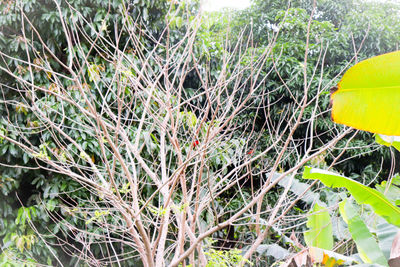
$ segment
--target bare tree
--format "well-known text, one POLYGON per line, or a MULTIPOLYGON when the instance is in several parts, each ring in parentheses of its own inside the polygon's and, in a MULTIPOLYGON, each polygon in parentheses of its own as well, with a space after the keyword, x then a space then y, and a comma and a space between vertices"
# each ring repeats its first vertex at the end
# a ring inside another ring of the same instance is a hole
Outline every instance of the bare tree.
MULTIPOLYGON (((67 25, 58 5, 58 11, 68 45, 68 59, 63 61, 53 54, 34 29, 20 38, 27 49, 26 60, 12 57, 30 76, 17 75, 10 68, 0 67, 18 82, 13 91, 20 96, 21 103, 2 98, 2 105, 25 111, 37 118, 23 127, 15 123, 11 114, 8 119, 7 132, 1 135, 6 141, 16 144, 33 158, 39 167, 53 173, 61 174, 74 180, 90 193, 90 197, 68 205, 61 205, 62 214, 51 214, 54 220, 64 224, 63 235, 53 235, 59 242, 48 246, 61 245, 66 252, 79 257, 89 265, 119 264, 134 257, 146 266, 176 266, 189 263, 193 266, 205 266, 207 262, 208 239, 223 229, 240 226, 257 233, 258 237, 249 247, 242 258, 242 266, 252 256, 274 225, 285 225, 286 215, 301 197, 292 195, 289 190, 295 176, 307 162, 335 149, 337 142, 348 134, 352 129, 333 128, 329 131, 336 137, 318 149, 314 144, 314 121, 329 111, 319 109, 318 100, 331 84, 321 83, 327 45, 322 42, 318 62, 311 75, 307 72, 308 46, 304 58, 304 85, 302 94, 292 94, 290 109, 282 111, 279 123, 270 119, 271 107, 275 104, 270 97, 275 91, 267 91, 263 85, 272 73, 279 75, 275 65, 280 59, 273 50, 279 29, 271 36, 269 45, 261 53, 252 46, 251 29, 243 32, 236 42, 230 42, 231 36, 226 36, 218 75, 212 76, 214 69, 203 62, 195 49, 202 20, 201 13, 188 22, 180 40, 170 40, 170 20, 161 36, 156 39, 124 13, 124 28, 109 30, 115 36, 111 39, 104 29, 96 29, 81 15, 76 24, 67 25), (271 206, 266 202, 266 196, 284 177, 290 181, 276 203, 271 206), (78 141, 72 134, 73 130, 95 139, 96 154, 89 153, 88 145, 78 141), (234 209, 217 201, 228 192, 235 192, 230 198, 241 199, 241 203, 234 209), (49 133, 52 145, 32 142, 32 136, 44 132, 49 133), (301 124, 307 124, 309 128, 301 143, 292 136, 301 124), (255 119, 244 114, 263 112, 266 119, 260 130, 255 119), (197 89, 184 88, 189 75, 196 77, 201 84, 197 89), (92 246, 103 243, 108 249, 100 259, 92 251, 92 246), (35 74, 45 72, 48 76, 48 87, 36 82, 35 74), (316 97, 308 99, 311 81, 319 79, 316 97), (290 169, 279 171, 282 161, 292 160, 290 169), (252 184, 251 195, 243 191, 242 186, 247 182, 252 184), (265 149, 261 151, 254 150, 258 142, 265 142, 265 149), (261 186, 253 186, 253 177, 261 177, 261 186), (57 61, 62 70, 55 70, 50 61, 57 61), (91 54, 96 54, 102 63, 94 63, 91 54), (32 40, 40 42, 42 50, 38 51, 32 40), (82 47, 82 43, 90 43, 89 53, 82 47), (311 115, 304 117, 304 111, 311 108, 311 115), (95 231, 77 225, 91 225, 95 231), (80 246, 69 243, 68 239, 74 239, 80 246), (80 223, 72 224, 71 215, 80 223), (304 147, 304 153, 299 153, 299 146, 304 147), (88 27, 95 35, 88 34, 88 27), (269 139, 263 139, 266 131, 269 139), (145 45, 151 41, 152 47, 145 45)), ((24 25, 32 26, 21 8, 24 25)), ((59 197, 67 199, 72 192, 61 192, 59 197)), ((292 92, 283 80, 283 87, 292 92)), ((312 15, 307 28, 310 32, 312 15)), ((3 59, 10 57, 0 52, 3 59)))

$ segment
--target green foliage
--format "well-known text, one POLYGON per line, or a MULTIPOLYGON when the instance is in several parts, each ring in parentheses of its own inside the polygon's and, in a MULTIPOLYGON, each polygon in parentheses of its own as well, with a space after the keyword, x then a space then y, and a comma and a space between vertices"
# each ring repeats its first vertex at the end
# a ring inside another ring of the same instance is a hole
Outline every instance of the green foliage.
POLYGON ((304 233, 305 241, 308 247, 312 247, 311 246, 329 250, 332 250, 333 246, 332 224, 329 212, 324 205, 319 205, 321 204, 316 203, 308 216, 307 227, 310 229, 304 233))
POLYGON ((350 200, 347 199, 339 204, 340 213, 345 222, 348 224, 348 227, 353 239, 357 246, 358 251, 360 256, 365 263, 376 263, 387 267, 387 260, 380 249, 375 239, 364 222, 360 217, 357 211, 353 206, 350 200))
MULTIPOLYGON (((167 10, 168 1, 148 1, 144 0, 126 1, 113 0, 109 1, 89 0, 58 1, 61 11, 61 16, 67 26, 78 25, 82 28, 79 44, 74 43, 74 50, 69 49, 67 40, 55 2, 51 0, 19 0, 15 1, 0 1, 0 49, 2 53, 20 60, 27 60, 28 55, 34 65, 31 74, 29 67, 21 62, 2 56, 0 67, 7 67, 16 75, 20 75, 24 81, 32 81, 38 86, 49 89, 53 94, 38 94, 37 105, 49 114, 53 114, 54 121, 61 122, 60 110, 68 117, 63 127, 67 128, 66 133, 75 139, 85 152, 78 152, 76 146, 62 147, 57 144, 49 131, 43 131, 44 123, 36 117, 30 108, 30 103, 24 102, 23 97, 11 89, 19 82, 2 70, 0 75, 2 83, 2 96, 12 103, 0 105, 0 135, 14 139, 18 139, 14 126, 26 129, 29 134, 29 143, 37 145, 38 150, 31 152, 23 151, 14 144, 0 138, 1 165, 0 170, 0 196, 2 200, 0 206, 0 235, 2 251, 2 262, 8 266, 22 266, 21 260, 44 263, 50 265, 57 264, 56 258, 74 265, 80 259, 68 256, 60 249, 50 250, 29 225, 35 225, 35 230, 41 233, 51 232, 53 236, 47 236, 46 242, 57 242, 58 238, 67 239, 62 233, 70 232, 64 223, 56 221, 63 218, 64 222, 70 223, 79 228, 92 218, 98 221, 102 216, 93 211, 93 216, 82 220, 76 217, 78 208, 90 199, 90 193, 69 177, 52 172, 47 169, 37 169, 37 162, 46 159, 59 160, 66 163, 87 161, 88 157, 95 159, 100 153, 99 143, 93 135, 80 126, 86 118, 76 109, 63 103, 54 95, 61 93, 61 88, 66 88, 76 99, 80 98, 76 85, 67 79, 57 80, 54 73, 65 72, 62 64, 69 64, 70 53, 88 53, 90 48, 90 40, 83 38, 86 33, 89 39, 95 37, 98 30, 105 38, 114 39, 110 35, 115 26, 121 28, 123 23, 124 12, 143 26, 149 27, 149 34, 157 35, 164 25, 164 15, 167 10), (24 35, 33 42, 33 46, 25 46, 24 35), (12 165, 28 167, 28 169, 7 167, 12 165), (5 120, 8 115, 12 122, 5 120), (45 44, 50 50, 44 49, 45 44)), ((90 55, 91 64, 86 69, 86 81, 83 88, 92 93, 98 79, 109 79, 114 68, 105 69, 105 63, 97 51, 90 55)), ((150 41, 143 39, 143 45, 150 45, 150 41)), ((94 231, 94 226, 88 226, 88 231, 94 231)), ((126 44, 126 35, 121 37, 126 44)), ((130 69, 129 75, 135 75, 130 69)))
POLYGON ((388 181, 383 181, 379 184, 375 185, 377 191, 378 191, 387 197, 388 200, 393 204, 397 206, 400 202, 400 198, 399 196, 400 190, 399 185, 400 187, 400 177, 398 174, 394 176, 388 181))
POLYGON ((381 216, 390 223, 400 227, 400 209, 394 205, 381 193, 358 182, 352 180, 343 176, 338 175, 334 173, 322 170, 306 167, 303 176, 306 179, 318 179, 327 186, 334 188, 341 187, 345 187, 360 205, 363 204, 367 204, 371 206, 375 213, 381 216))
POLYGON ((381 266, 388 266, 389 252, 392 245, 393 239, 399 229, 397 218, 398 209, 394 204, 397 198, 396 190, 397 190, 398 177, 394 176, 391 180, 393 184, 388 185, 385 181, 380 185, 376 186, 377 190, 365 186, 348 178, 329 172, 317 169, 306 167, 303 176, 306 179, 320 179, 326 186, 334 188, 339 187, 345 187, 359 204, 363 206, 359 206, 353 204, 351 198, 346 198, 338 204, 341 217, 347 225, 347 228, 351 236, 351 240, 356 244, 358 253, 363 262, 369 264, 377 264, 381 266), (365 207, 364 204, 370 205, 365 207), (377 215, 382 217, 375 217, 377 215), (387 222, 382 219, 383 217, 387 222))
POLYGON ((399 228, 384 221, 383 222, 379 222, 376 227, 376 234, 379 244, 380 249, 384 255, 386 259, 390 259, 390 253, 394 239, 399 230, 399 228))
MULTIPOLYGON (((337 1, 321 0, 316 2, 316 8, 311 21, 307 70, 308 74, 315 72, 314 78, 310 80, 309 100, 314 97, 320 82, 324 90, 316 105, 319 110, 329 110, 329 89, 336 84, 338 80, 337 76, 353 57, 356 49, 360 49, 357 55, 357 61, 379 54, 396 50, 400 32, 394 21, 398 20, 396 10, 400 9, 397 3, 387 3, 383 4, 353 0, 343 0, 337 1), (314 69, 322 52, 324 58, 323 73, 319 67, 314 69), (360 18, 366 20, 360 23, 360 18), (365 36, 367 41, 362 42, 365 36)), ((294 100, 302 96, 304 82, 303 77, 303 62, 306 43, 306 30, 313 6, 312 0, 281 1, 267 0, 269 1, 256 1, 250 9, 242 11, 236 15, 236 23, 237 31, 242 30, 247 24, 249 16, 253 19, 252 33, 258 50, 263 51, 275 34, 279 31, 274 47, 275 67, 279 77, 273 73, 265 83, 265 88, 269 93, 268 98, 269 102, 276 101, 269 114, 269 118, 278 121, 282 111, 291 110, 294 100)), ((381 170, 381 158, 383 158, 383 176, 389 175, 390 163, 390 154, 372 143, 371 134, 365 132, 359 134, 347 144, 355 149, 347 150, 343 156, 352 159, 340 162, 336 169, 343 172, 347 175, 361 176, 365 169, 371 169, 373 174, 381 170)), ((313 142, 315 148, 332 139, 330 128, 334 127, 329 116, 321 116, 316 119, 313 129, 318 137, 313 142)), ((295 133, 295 138, 301 139, 305 136, 311 126, 304 122, 295 133)), ((325 161, 330 163, 338 153, 334 152, 326 156, 325 161)), ((312 115, 312 106, 304 112, 307 118, 312 115)), ((267 74, 272 66, 266 66, 263 72, 267 74)), ((375 176, 367 174, 365 178, 369 181, 375 176)), ((263 121, 263 113, 256 114, 263 121)), ((339 146, 344 147, 346 142, 339 142, 339 146)), ((291 161, 288 159, 287 164, 289 168, 291 161)))
POLYGON ((375 133, 391 135, 399 135, 400 131, 397 126, 397 121, 400 121, 400 117, 397 117, 396 107, 400 104, 396 95, 400 86, 400 82, 398 70, 400 66, 399 62, 400 58, 400 52, 393 52, 367 59, 351 67, 343 76, 337 86, 338 89, 333 92, 330 98, 332 105, 331 117, 334 122, 347 125, 358 129, 375 133))
POLYGON ((389 147, 392 146, 398 150, 399 152, 400 150, 400 142, 398 137, 396 136, 389 136, 377 134, 375 136, 375 141, 379 144, 389 147))
MULTIPOLYGON (((242 254, 241 256, 241 251, 237 249, 225 250, 227 251, 211 249, 207 252, 205 252, 205 254, 208 258, 208 262, 206 266, 207 267, 230 267, 237 266, 243 259, 242 254)), ((248 260, 247 263, 251 263, 248 260)))

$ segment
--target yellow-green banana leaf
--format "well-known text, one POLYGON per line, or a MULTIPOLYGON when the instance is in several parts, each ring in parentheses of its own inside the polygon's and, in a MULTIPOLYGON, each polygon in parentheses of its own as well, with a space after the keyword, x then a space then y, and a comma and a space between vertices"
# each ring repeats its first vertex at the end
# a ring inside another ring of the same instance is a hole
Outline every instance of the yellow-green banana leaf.
POLYGON ((400 50, 365 60, 351 67, 344 75, 337 87, 331 95, 332 113, 332 118, 334 122, 347 125, 358 129, 380 134, 389 135, 400 136, 400 50))

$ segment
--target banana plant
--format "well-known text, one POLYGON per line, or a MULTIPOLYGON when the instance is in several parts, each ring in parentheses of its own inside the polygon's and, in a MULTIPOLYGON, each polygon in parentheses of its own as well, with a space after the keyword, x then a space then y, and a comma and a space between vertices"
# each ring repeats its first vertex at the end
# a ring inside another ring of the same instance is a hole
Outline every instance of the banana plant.
POLYGON ((345 187, 360 205, 367 204, 371 206, 375 213, 382 217, 387 221, 392 224, 400 228, 400 209, 394 205, 380 192, 351 179, 331 172, 314 168, 305 167, 303 178, 308 179, 317 179, 327 186, 332 188, 345 187))
MULTIPOLYGON (((332 120, 337 123, 353 127, 357 129, 376 133, 375 138, 377 143, 387 146, 392 146, 400 151, 400 113, 397 109, 400 105, 400 51, 396 51, 365 60, 351 67, 344 75, 338 85, 331 90, 332 120)), ((384 239, 383 236, 392 238, 392 250, 388 256, 387 250, 383 251, 375 236, 371 233, 369 228, 358 212, 357 206, 352 203, 351 199, 345 199, 339 206, 340 213, 344 221, 348 224, 348 228, 361 258, 365 263, 383 266, 396 266, 400 261, 400 253, 393 253, 393 247, 400 247, 399 234, 395 236, 392 231, 387 235, 388 229, 395 227, 396 232, 400 226, 400 209, 395 205, 398 200, 395 195, 391 200, 384 195, 388 192, 392 194, 400 189, 391 187, 391 184, 383 186, 377 186, 377 190, 368 187, 356 181, 340 175, 322 170, 306 167, 302 177, 306 179, 317 179, 327 186, 333 188, 345 187, 359 205, 368 205, 372 208, 373 212, 387 221, 385 234, 378 234, 378 239, 384 239)), ((316 218, 309 217, 309 222, 316 218)), ((386 238, 384 242, 391 242, 386 238)), ((307 242, 307 232, 305 238, 307 242)))
MULTIPOLYGON (((376 228, 375 233, 371 232, 368 224, 364 221, 359 213, 361 207, 353 204, 351 199, 346 199, 339 204, 339 209, 342 219, 348 224, 348 229, 357 248, 360 257, 364 263, 382 266, 397 266, 392 264, 395 259, 390 255, 388 247, 394 246, 394 239, 397 232, 399 232, 400 222, 400 209, 394 203, 397 199, 389 199, 384 195, 385 191, 390 192, 399 188, 391 188, 389 184, 388 190, 383 189, 384 184, 378 185, 376 190, 346 177, 327 171, 314 168, 306 167, 302 178, 309 179, 318 179, 324 184, 329 187, 336 188, 342 187, 346 188, 359 205, 368 205, 372 208, 371 215, 377 214, 387 222, 380 222, 376 228)), ((398 182, 395 176, 392 180, 397 184, 398 182)))

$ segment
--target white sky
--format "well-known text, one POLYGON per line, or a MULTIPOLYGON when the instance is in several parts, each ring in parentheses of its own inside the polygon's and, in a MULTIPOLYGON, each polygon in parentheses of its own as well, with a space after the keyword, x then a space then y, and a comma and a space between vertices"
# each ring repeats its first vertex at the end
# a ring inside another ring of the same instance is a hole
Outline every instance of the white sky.
POLYGON ((243 9, 249 6, 250 6, 250 0, 203 0, 204 2, 204 7, 203 5, 204 10, 209 11, 214 11, 219 10, 225 7, 228 7, 238 9, 243 9))
MULTIPOLYGON (((250 0, 202 0, 204 4, 203 8, 204 8, 205 11, 216 11, 221 9, 225 7, 228 7, 236 9, 243 9, 249 6, 250 6, 250 0)), ((400 0, 364 0, 367 1, 372 1, 387 2, 391 2, 395 3, 400 0)))

